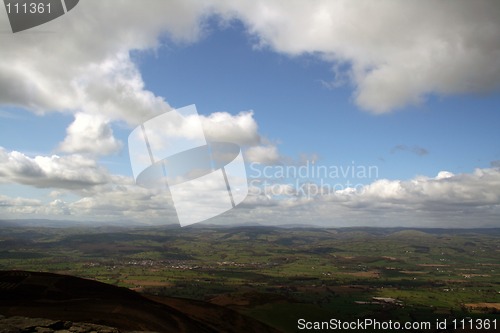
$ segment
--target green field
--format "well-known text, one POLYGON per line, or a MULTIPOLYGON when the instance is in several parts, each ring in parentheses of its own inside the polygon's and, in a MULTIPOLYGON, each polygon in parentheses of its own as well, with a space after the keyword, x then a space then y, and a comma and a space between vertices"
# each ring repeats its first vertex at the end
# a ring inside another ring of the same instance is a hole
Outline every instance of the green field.
POLYGON ((93 279, 155 295, 181 297, 201 300, 229 307, 288 332, 296 331, 299 317, 314 321, 337 319, 372 318, 408 321, 463 318, 468 317, 495 318, 500 311, 500 229, 469 230, 348 228, 342 229, 251 227, 219 228, 211 227, 181 228, 177 227, 123 228, 63 228, 3 227, 0 231, 0 270, 12 269, 55 272, 93 279))

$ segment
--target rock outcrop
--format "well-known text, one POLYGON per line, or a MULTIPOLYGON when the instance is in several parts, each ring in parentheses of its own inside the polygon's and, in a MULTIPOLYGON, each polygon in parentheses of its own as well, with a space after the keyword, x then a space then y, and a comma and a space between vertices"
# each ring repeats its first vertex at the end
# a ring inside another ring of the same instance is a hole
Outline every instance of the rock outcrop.
POLYGON ((81 333, 139 333, 139 331, 131 332, 133 331, 120 331, 119 329, 107 326, 88 323, 46 319, 42 318, 31 318, 19 316, 7 317, 0 315, 0 333, 81 333))

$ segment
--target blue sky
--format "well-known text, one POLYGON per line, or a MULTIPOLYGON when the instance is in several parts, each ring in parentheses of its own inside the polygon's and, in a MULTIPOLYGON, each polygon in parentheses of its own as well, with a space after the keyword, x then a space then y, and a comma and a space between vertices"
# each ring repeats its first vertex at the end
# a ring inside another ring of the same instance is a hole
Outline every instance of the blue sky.
MULTIPOLYGON (((224 135, 242 147, 250 179, 252 163, 260 168, 311 163, 328 167, 376 166, 378 171, 375 177, 331 179, 325 181, 344 184, 349 179, 363 186, 353 190, 346 185, 339 192, 313 198, 294 195, 263 195, 262 188, 251 188, 249 197, 237 208, 209 221, 215 223, 246 222, 273 223, 279 221, 339 226, 374 225, 427 226, 497 226, 500 219, 500 113, 500 69, 498 40, 500 28, 492 12, 499 4, 486 1, 483 8, 471 8, 468 2, 445 2, 435 9, 427 2, 401 4, 388 1, 372 8, 381 20, 357 25, 351 22, 364 22, 369 1, 346 7, 343 1, 293 2, 289 8, 277 2, 210 3, 208 7, 193 3, 151 1, 149 8, 139 8, 130 1, 122 1, 113 16, 110 6, 89 0, 57 20, 25 32, 0 34, 4 63, 0 68, 0 199, 0 218, 47 218, 81 220, 130 220, 148 223, 176 223, 175 211, 167 199, 134 184, 126 140, 134 127, 156 115, 195 103, 210 136, 224 135), (404 27, 397 26, 407 10, 416 14, 404 27), (427 19, 425 30, 420 19, 432 11, 436 15, 427 19)), ((289 178, 268 181, 285 186, 298 184, 289 178)), ((4 12, 0 16, 3 31, 10 29, 4 12)))
POLYGON ((500 158, 500 147, 493 142, 500 142, 499 122, 500 95, 495 93, 485 94, 468 94, 457 96, 426 96, 426 101, 420 105, 403 107, 388 114, 376 115, 361 110, 353 104, 351 96, 354 90, 348 84, 333 90, 321 83, 332 80, 332 65, 321 61, 312 55, 288 56, 277 54, 266 49, 261 50, 253 48, 251 40, 241 24, 234 24, 222 30, 211 29, 211 33, 197 44, 187 46, 171 44, 154 53, 140 53, 136 57, 147 87, 161 96, 165 96, 172 106, 179 107, 195 103, 200 113, 205 114, 220 111, 236 113, 242 110, 253 110, 261 132, 270 139, 280 143, 279 147, 285 154, 295 157, 301 154, 318 154, 323 163, 344 165, 354 161, 360 164, 380 165, 383 176, 390 178, 410 178, 416 175, 432 176, 445 169, 454 172, 470 172, 479 167, 490 167, 490 162, 500 158), (397 145, 416 146, 426 149, 429 153, 422 156, 407 151, 393 150, 397 145))

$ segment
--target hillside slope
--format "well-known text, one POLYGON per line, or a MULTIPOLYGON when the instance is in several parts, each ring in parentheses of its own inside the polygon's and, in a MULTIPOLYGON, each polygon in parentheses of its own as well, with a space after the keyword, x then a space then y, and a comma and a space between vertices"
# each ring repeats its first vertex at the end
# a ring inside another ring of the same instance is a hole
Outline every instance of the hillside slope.
POLYGON ((147 298, 129 289, 117 287, 98 282, 65 275, 22 271, 0 271, 0 314, 7 316, 23 316, 45 318, 66 321, 86 322, 114 327, 126 331, 187 332, 276 332, 275 330, 259 322, 226 308, 209 304, 205 307, 198 301, 194 302, 186 299, 174 299, 164 298, 161 303, 147 298), (176 305, 170 307, 169 302, 176 305))

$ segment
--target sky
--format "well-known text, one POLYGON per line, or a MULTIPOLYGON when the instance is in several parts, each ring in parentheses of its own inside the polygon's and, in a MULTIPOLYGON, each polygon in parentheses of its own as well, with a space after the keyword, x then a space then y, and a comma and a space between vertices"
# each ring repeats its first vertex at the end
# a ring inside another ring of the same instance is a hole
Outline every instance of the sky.
POLYGON ((324 226, 475 227, 500 227, 500 3, 494 0, 464 1, 275 1, 193 1, 178 0, 110 1, 83 0, 67 14, 40 26, 13 34, 5 10, 0 8, 0 206, 0 219, 56 219, 80 221, 119 221, 161 225, 179 223, 170 193, 136 185, 132 171, 127 140, 132 130, 151 118, 195 103, 207 140, 234 142, 242 148, 250 193, 239 206, 201 224, 303 224, 324 226))

